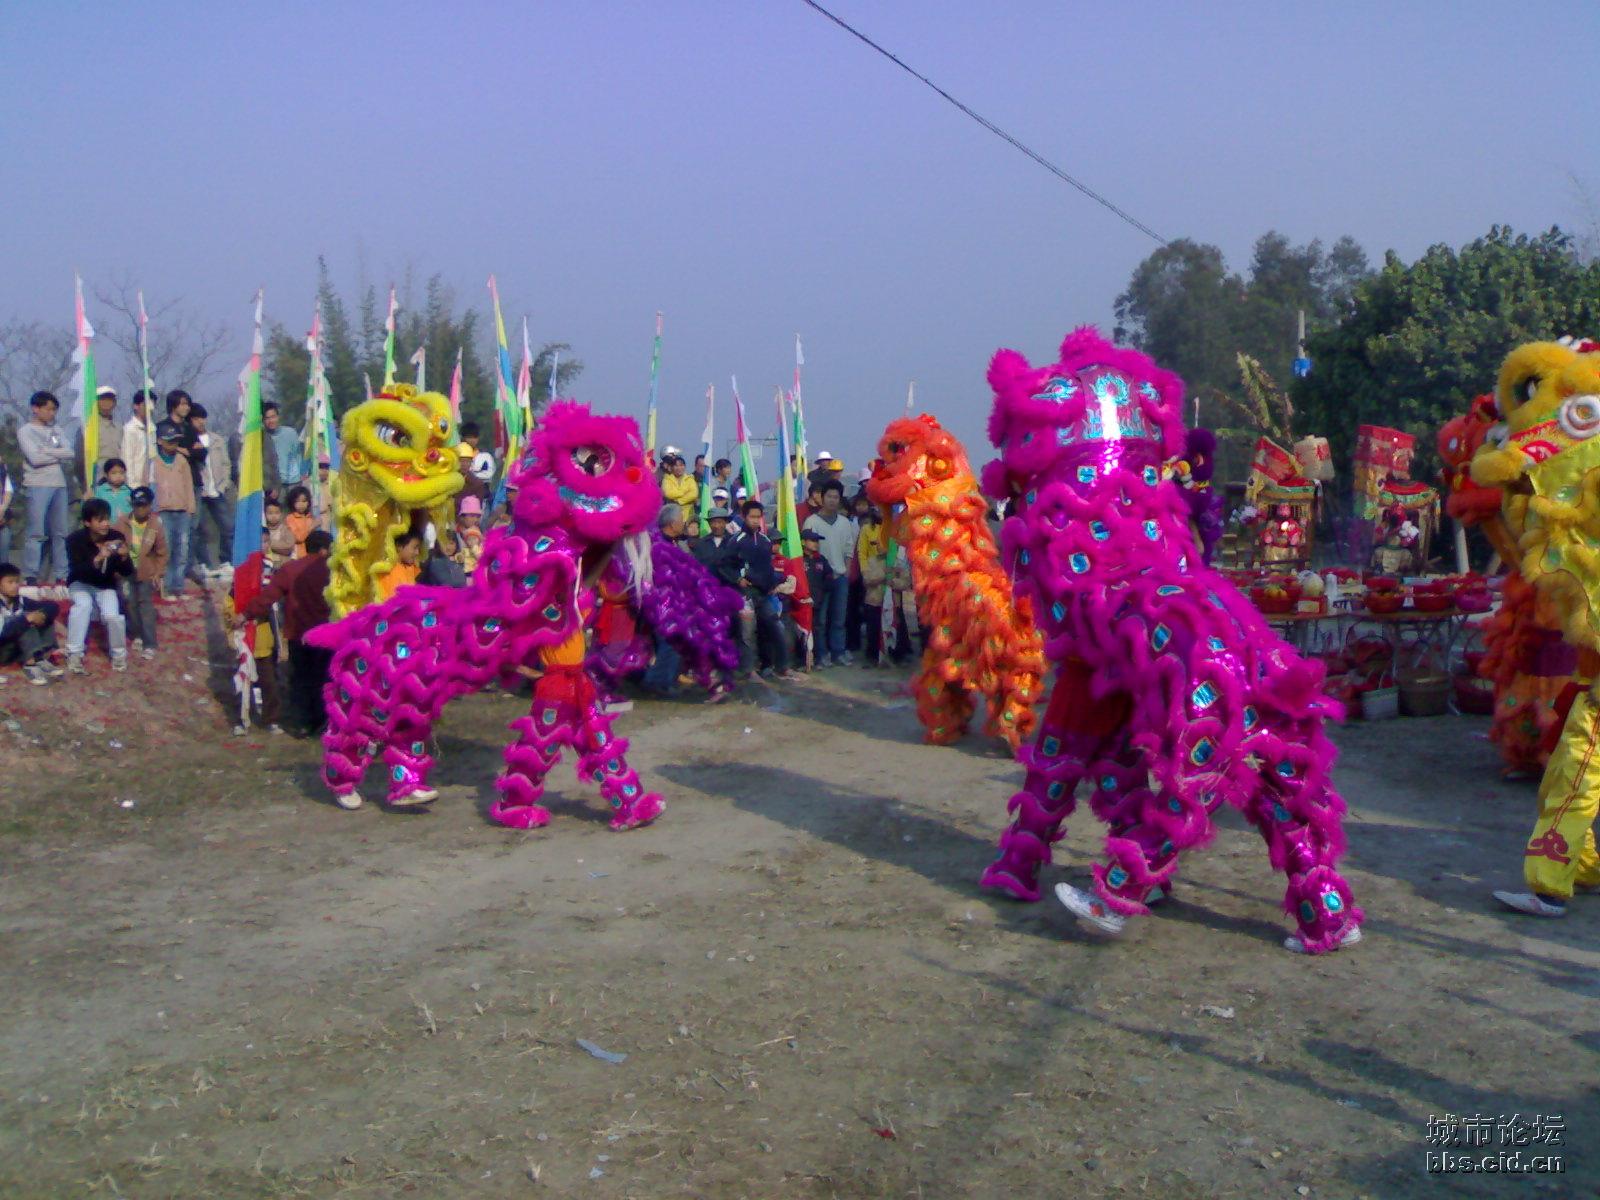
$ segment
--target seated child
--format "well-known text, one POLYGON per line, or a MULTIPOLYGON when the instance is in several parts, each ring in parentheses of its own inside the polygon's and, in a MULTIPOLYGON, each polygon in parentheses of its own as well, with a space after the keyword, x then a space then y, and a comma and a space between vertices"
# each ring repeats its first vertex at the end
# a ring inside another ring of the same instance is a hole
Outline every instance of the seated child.
POLYGON ((55 625, 60 606, 52 602, 25 599, 20 596, 22 578, 20 569, 9 563, 0 562, 0 665, 20 661, 25 676, 31 684, 43 685, 64 673, 50 662, 49 656, 56 646, 55 625))

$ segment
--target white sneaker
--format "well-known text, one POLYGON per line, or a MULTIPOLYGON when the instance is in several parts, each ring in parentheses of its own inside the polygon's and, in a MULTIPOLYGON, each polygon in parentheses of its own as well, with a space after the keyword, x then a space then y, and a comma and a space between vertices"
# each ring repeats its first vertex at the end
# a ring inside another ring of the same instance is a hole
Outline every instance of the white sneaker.
POLYGON ((281 735, 285 732, 280 725, 276 724, 271 724, 266 728, 269 734, 281 735))
POLYGON ((125 672, 127 669, 127 655, 125 651, 118 653, 114 653, 111 657, 111 669, 116 672, 125 672))
POLYGON ((1101 900, 1089 893, 1065 883, 1058 883, 1055 888, 1055 894, 1062 904, 1076 916, 1106 933, 1113 935, 1121 933, 1128 919, 1124 915, 1111 911, 1101 900))
POLYGON ((39 666, 30 664, 23 668, 23 674, 30 684, 41 686, 47 685, 50 681, 50 676, 39 666))
POLYGON ((411 807, 430 803, 437 799, 439 794, 436 790, 424 786, 415 789, 407 795, 388 800, 388 804, 392 807, 411 807))
POLYGON ((1498 890, 1493 893, 1494 898, 1508 908, 1526 914, 1544 917, 1561 917, 1566 915, 1566 906, 1562 904, 1554 904, 1531 892, 1515 892, 1498 890))
POLYGON ((129 649, 135 651, 142 651, 144 647, 143 642, 141 638, 132 638, 129 643, 129 649))
MULTIPOLYGON (((1359 926, 1352 925, 1341 935, 1332 949, 1336 950, 1354 945, 1362 941, 1362 934, 1359 926)), ((1301 954, 1307 953, 1304 943, 1298 935, 1290 935, 1284 939, 1283 946, 1292 953, 1301 954)))
POLYGON ((142 658, 148 661, 154 660, 157 654, 156 648, 152 647, 147 647, 140 651, 142 658))
POLYGON ((232 729, 232 735, 235 737, 243 737, 247 736, 247 727, 243 724, 235 724, 232 729))
POLYGON ((602 706, 602 711, 608 714, 617 714, 632 711, 635 703, 630 699, 622 698, 606 701, 602 706))
POLYGON ((69 655, 67 669, 69 673, 79 675, 86 675, 87 673, 82 654, 69 655))
POLYGON ((349 811, 353 811, 360 808, 364 802, 358 791, 353 791, 348 793, 336 794, 334 798, 337 805, 341 808, 349 811))

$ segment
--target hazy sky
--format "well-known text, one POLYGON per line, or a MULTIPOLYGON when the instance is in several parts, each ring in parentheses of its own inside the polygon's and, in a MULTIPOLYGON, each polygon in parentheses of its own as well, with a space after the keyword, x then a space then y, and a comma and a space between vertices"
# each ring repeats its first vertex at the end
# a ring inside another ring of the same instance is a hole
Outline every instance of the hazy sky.
MULTIPOLYGON (((794 332, 804 334, 810 442, 860 464, 916 379, 918 402, 970 441, 982 441, 986 359, 1001 344, 1043 357, 1076 322, 1109 322, 1113 299, 1153 242, 1061 183, 797 0, 719 2, 126 4, 12 0, 0 8, 0 214, 0 317, 70 319, 72 273, 135 272, 152 301, 174 297, 238 324, 242 362, 250 295, 264 284, 270 313, 297 330, 309 324, 316 254, 325 252, 347 293, 365 273, 381 287, 407 266, 444 273, 467 302, 486 303, 485 277, 497 272, 512 321, 527 313, 535 340, 570 340, 586 364, 579 398, 643 415, 654 310, 667 313, 660 402, 662 440, 698 443, 706 383, 717 383, 719 441, 732 430, 727 377, 736 373, 755 428, 770 430, 773 385, 790 380, 794 332)), ((1353 234, 1377 261, 1386 247, 1412 258, 1432 242, 1462 243, 1501 221, 1527 231, 1585 220, 1569 171, 1600 191, 1600 127, 1591 117, 1600 6, 1592 3, 1039 3, 835 0, 834 11, 1164 235, 1215 242, 1241 267, 1256 236, 1273 227, 1297 240, 1353 234)))

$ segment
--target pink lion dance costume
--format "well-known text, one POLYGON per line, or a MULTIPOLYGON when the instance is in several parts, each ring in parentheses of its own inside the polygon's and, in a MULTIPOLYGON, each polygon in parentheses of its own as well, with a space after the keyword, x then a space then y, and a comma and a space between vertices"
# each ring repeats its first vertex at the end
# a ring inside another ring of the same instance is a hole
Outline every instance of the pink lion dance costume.
POLYGON ((1028 596, 1058 676, 1036 742, 1018 753, 1027 777, 1008 805, 1014 819, 981 883, 1027 901, 1039 899, 1038 874, 1085 778, 1094 786, 1090 807, 1108 826, 1105 864, 1094 867, 1095 897, 1061 883, 1056 894, 1077 914, 1113 933, 1174 878, 1180 855, 1214 836, 1210 814, 1223 802, 1242 810, 1266 839, 1272 865, 1289 876, 1284 908, 1300 926, 1288 949, 1317 954, 1359 941, 1362 915, 1335 865, 1343 850, 1343 803, 1329 782, 1335 752, 1322 727, 1340 709, 1321 693, 1323 668, 1294 654, 1235 589, 1202 563, 1189 523, 1192 513, 1179 486, 1163 479, 1163 464, 1183 454, 1182 382, 1136 351, 1117 348, 1087 327, 1066 337, 1056 364, 1038 368, 1010 349, 996 353, 987 376, 996 396, 988 432, 1001 457, 984 470, 985 490, 1014 504, 1002 530, 1002 548, 1021 595, 1028 596))
POLYGON ((629 539, 629 560, 649 563, 643 537, 661 504, 635 422, 628 418, 592 415, 586 406, 564 401, 552 405, 509 481, 517 489, 510 527, 490 532, 467 588, 403 586, 392 599, 362 609, 309 635, 313 642, 335 650, 325 693, 328 717, 323 776, 343 808, 359 807, 358 783, 375 752, 387 767, 389 806, 412 806, 438 798, 426 779, 433 762, 426 751, 432 727, 451 698, 481 689, 494 679, 515 680, 523 667, 543 663, 530 715, 510 723, 519 740, 508 747, 491 817, 512 828, 534 828, 547 824, 550 814, 536 803, 563 744, 577 749, 579 775, 595 779, 614 810, 611 828, 626 829, 649 822, 664 808, 660 796, 645 792, 625 760, 626 739, 614 738, 583 665, 583 619, 593 600, 588 589, 621 541, 629 539))

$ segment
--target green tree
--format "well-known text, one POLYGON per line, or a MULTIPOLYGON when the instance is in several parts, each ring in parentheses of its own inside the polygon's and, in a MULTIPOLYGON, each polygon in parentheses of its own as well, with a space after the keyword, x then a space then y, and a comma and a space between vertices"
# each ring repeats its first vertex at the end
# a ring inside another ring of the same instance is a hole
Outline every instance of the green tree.
MULTIPOLYGON (((479 422, 487 433, 492 426, 495 390, 494 365, 497 356, 482 313, 472 308, 459 309, 455 293, 437 273, 423 284, 420 297, 409 279, 399 294, 395 352, 398 378, 409 383, 414 377, 409 361, 418 347, 426 347, 426 387, 447 394, 458 352, 462 362, 462 418, 479 422)), ((336 418, 365 398, 368 384, 380 386, 383 375, 384 316, 387 298, 370 286, 363 292, 355 322, 331 279, 325 259, 318 258, 318 296, 322 311, 322 352, 336 418)), ((303 424, 310 360, 304 337, 275 322, 268 334, 264 365, 265 394, 278 403, 288 424, 303 424)), ((566 342, 546 343, 536 355, 533 370, 533 406, 536 413, 548 403, 551 362, 559 353, 558 386, 565 391, 584 369, 566 342)))
POLYGON ((1445 420, 1462 412, 1474 396, 1493 389, 1501 360, 1518 344, 1600 329, 1600 263, 1582 263, 1569 236, 1558 228, 1530 237, 1499 225, 1458 251, 1438 244, 1409 266, 1390 251, 1380 272, 1356 285, 1349 314, 1337 325, 1307 338, 1314 371, 1294 384, 1293 394, 1303 430, 1327 435, 1336 462, 1348 462, 1358 424, 1388 425, 1416 435, 1418 453, 1413 477, 1428 479, 1434 470, 1434 433, 1445 420))

